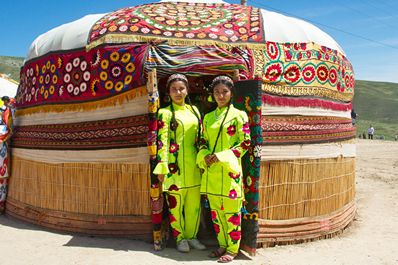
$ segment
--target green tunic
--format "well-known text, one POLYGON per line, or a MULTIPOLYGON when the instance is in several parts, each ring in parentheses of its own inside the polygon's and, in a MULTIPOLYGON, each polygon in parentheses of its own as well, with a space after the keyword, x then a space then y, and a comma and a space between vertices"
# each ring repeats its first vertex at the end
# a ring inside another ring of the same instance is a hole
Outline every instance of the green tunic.
POLYGON ((169 190, 170 186, 175 185, 180 189, 195 187, 199 186, 201 181, 200 172, 196 165, 196 160, 197 152, 195 146, 197 138, 198 120, 193 111, 200 115, 196 107, 188 105, 180 106, 172 103, 175 113, 175 117, 178 125, 175 134, 169 128, 172 117, 172 112, 170 106, 160 109, 158 113, 158 163, 154 170, 154 174, 166 174, 163 186, 164 191, 169 190), (178 153, 178 164, 180 171, 178 172, 176 168, 176 159, 178 153))
POLYGON ((214 112, 207 113, 203 121, 204 132, 199 153, 197 159, 198 166, 204 170, 202 177, 201 188, 201 193, 216 196, 227 197, 231 199, 236 199, 243 200, 244 196, 242 177, 241 158, 250 146, 250 132, 247 114, 231 105, 219 136, 216 147, 215 146, 218 133, 222 122, 227 112, 227 106, 221 109, 217 108, 214 112), (206 165, 204 159, 205 156, 212 153, 214 146, 215 147, 214 153, 220 161, 208 167, 206 165))

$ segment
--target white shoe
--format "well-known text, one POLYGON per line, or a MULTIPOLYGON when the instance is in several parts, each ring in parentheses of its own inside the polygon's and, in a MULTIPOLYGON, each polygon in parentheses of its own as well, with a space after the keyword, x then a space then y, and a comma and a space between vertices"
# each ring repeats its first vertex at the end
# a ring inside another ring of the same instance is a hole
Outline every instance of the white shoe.
POLYGON ((188 242, 189 246, 197 250, 206 250, 206 246, 201 243, 198 239, 190 239, 192 240, 188 240, 188 242))
POLYGON ((177 250, 180 252, 186 253, 190 251, 190 248, 187 240, 184 239, 180 241, 177 245, 177 250))

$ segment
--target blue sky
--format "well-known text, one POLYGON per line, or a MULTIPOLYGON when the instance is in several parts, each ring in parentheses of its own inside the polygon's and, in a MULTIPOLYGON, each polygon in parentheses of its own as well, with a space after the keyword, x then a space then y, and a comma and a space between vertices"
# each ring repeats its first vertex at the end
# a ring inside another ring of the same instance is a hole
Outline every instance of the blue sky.
MULTIPOLYGON (((345 51, 354 68, 356 79, 393 82, 398 83, 398 0, 319 0, 315 1, 305 0, 248 0, 248 4, 273 11, 277 11, 284 14, 307 20, 320 28, 334 38, 345 51)), ((2 1, 1 6, 0 25, 2 25, 2 31, 0 35, 0 55, 7 56, 25 56, 32 41, 39 35, 59 25, 76 20, 87 14, 100 13, 106 13, 120 8, 158 1, 136 0, 47 0, 27 0, 21 1, 15 0, 13 1, 2 1)), ((230 3, 239 3, 241 0, 223 0, 230 3)))

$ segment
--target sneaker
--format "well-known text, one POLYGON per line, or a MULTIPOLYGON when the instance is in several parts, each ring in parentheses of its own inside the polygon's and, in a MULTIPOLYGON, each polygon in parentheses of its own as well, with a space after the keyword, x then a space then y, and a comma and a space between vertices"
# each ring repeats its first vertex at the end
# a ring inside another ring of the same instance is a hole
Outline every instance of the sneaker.
POLYGON ((190 239, 192 240, 188 240, 188 242, 189 246, 197 250, 206 250, 206 246, 201 243, 198 239, 190 239))
POLYGON ((180 252, 186 253, 190 251, 190 248, 187 240, 184 239, 180 241, 177 245, 177 250, 180 252))

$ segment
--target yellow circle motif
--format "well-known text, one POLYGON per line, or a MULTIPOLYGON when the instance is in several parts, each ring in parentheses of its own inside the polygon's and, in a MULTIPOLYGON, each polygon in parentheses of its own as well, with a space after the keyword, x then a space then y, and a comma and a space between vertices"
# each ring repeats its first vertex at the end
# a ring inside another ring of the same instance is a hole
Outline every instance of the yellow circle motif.
POLYGON ((116 52, 112 52, 110 56, 110 58, 113 62, 117 62, 118 61, 120 56, 118 52, 114 51, 116 52))
POLYGON ((131 63, 127 64, 126 68, 127 72, 132 73, 135 69, 135 68, 134 64, 130 62, 131 63))
POLYGON ((43 82, 43 78, 44 80, 43 76, 40 76, 39 81, 40 84, 44 83, 43 82))
POLYGON ((56 66, 53 64, 52 63, 50 70, 53 74, 54 73, 56 69, 56 66))
POLYGON ((56 84, 58 80, 58 77, 55 75, 53 75, 52 80, 53 84, 56 84))
POLYGON ((44 92, 44 86, 41 86, 40 91, 41 94, 45 93, 44 92))
POLYGON ((110 26, 108 30, 112 32, 116 31, 117 27, 118 26, 113 25, 111 26, 110 26))
POLYGON ((108 90, 114 89, 113 88, 114 85, 112 81, 107 81, 105 84, 105 88, 108 90))
POLYGON ((127 85, 129 85, 130 84, 132 80, 132 76, 130 75, 129 75, 125 77, 125 82, 123 82, 127 85))
POLYGON ((105 59, 101 61, 101 68, 103 69, 107 69, 109 65, 109 61, 105 59))
POLYGON ((44 98, 47 99, 48 97, 48 93, 47 89, 44 93, 44 98))
POLYGON ((43 75, 46 71, 46 67, 47 66, 43 65, 41 70, 42 70, 43 75))
POLYGON ((49 90, 50 94, 53 94, 55 90, 55 88, 52 84, 52 86, 50 86, 49 90))
POLYGON ((123 82, 120 81, 116 83, 115 88, 116 91, 121 91, 123 88, 123 82))
POLYGON ((104 81, 108 79, 108 75, 106 71, 105 73, 104 71, 100 73, 100 78, 103 82, 104 81))
POLYGON ((122 55, 121 61, 124 63, 126 63, 130 60, 131 56, 129 53, 126 53, 122 55))
POLYGON ((46 66, 47 69, 50 69, 50 65, 51 65, 50 61, 47 61, 46 66))

